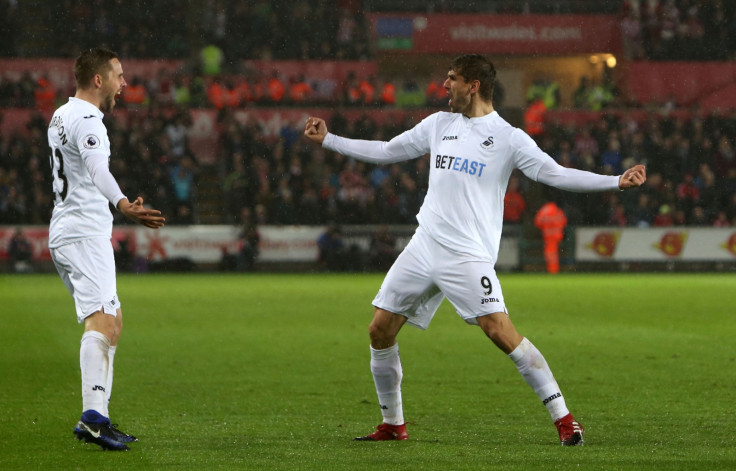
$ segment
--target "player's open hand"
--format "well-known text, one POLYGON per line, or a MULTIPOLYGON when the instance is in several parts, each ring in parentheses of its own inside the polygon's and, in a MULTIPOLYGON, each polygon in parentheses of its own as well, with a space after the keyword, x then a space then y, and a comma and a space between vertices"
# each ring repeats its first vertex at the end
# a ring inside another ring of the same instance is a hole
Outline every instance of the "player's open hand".
POLYGON ((322 118, 310 117, 306 119, 304 135, 305 136, 314 142, 321 144, 327 134, 327 127, 325 122, 322 118))
POLYGON ((620 176, 619 181, 619 188, 623 190, 638 187, 642 185, 646 180, 646 170, 644 165, 639 164, 632 167, 627 170, 620 176))
POLYGON ((155 229, 163 227, 165 223, 165 219, 159 210, 145 208, 143 205, 143 198, 139 196, 135 201, 131 203, 125 198, 118 203, 118 208, 125 216, 134 221, 147 227, 155 229))

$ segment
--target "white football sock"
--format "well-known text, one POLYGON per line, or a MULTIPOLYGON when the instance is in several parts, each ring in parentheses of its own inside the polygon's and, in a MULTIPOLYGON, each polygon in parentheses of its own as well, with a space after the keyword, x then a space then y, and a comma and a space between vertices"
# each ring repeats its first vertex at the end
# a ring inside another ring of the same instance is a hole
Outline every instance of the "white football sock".
POLYGON ((564 398, 556 381, 545 359, 539 351, 528 339, 524 338, 518 347, 508 355, 514 362, 521 375, 542 401, 549 412, 553 421, 556 421, 569 413, 564 398))
POLYGON ((404 424, 401 390, 401 383, 403 375, 399 353, 398 344, 386 349, 377 350, 370 347, 371 357, 370 367, 372 372, 384 423, 395 425, 400 425, 404 424))
POLYGON ((109 362, 108 353, 110 346, 110 340, 100 332, 88 331, 82 335, 80 350, 80 363, 82 387, 83 412, 92 409, 102 414, 106 409, 106 388, 108 376, 108 366, 109 362))
POLYGON ((101 412, 103 415, 109 418, 109 403, 111 398, 111 394, 113 382, 113 364, 117 346, 110 345, 108 352, 108 369, 106 385, 105 393, 104 412, 101 412))

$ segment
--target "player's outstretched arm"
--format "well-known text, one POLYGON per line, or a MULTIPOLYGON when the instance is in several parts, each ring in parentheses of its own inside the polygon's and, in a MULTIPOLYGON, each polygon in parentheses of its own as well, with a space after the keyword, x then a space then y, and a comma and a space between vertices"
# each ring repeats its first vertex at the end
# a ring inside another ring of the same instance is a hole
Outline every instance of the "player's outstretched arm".
POLYGON ((328 132, 326 124, 324 120, 320 118, 313 117, 309 117, 306 121, 305 126, 304 136, 312 141, 321 145, 325 138, 328 132))
POLYGON ((142 197, 138 197, 135 201, 131 203, 125 197, 118 202, 118 209, 128 218, 135 222, 150 228, 156 229, 163 226, 165 222, 165 218, 161 214, 160 210, 148 209, 143 206, 143 201, 142 197))
POLYGON ((619 181, 619 188, 622 190, 638 187, 642 185, 646 180, 646 170, 644 165, 639 164, 632 167, 627 170, 620 176, 619 181))

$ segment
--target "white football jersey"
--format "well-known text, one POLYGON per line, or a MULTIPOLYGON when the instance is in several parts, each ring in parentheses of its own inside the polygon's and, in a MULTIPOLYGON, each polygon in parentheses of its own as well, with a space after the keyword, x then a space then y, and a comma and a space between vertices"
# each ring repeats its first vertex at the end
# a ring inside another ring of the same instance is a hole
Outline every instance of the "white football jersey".
POLYGON ((503 225, 504 198, 509 178, 516 167, 535 182, 539 170, 551 157, 544 153, 529 136, 518 128, 513 127, 495 111, 482 117, 468 118, 459 113, 439 112, 430 116, 404 135, 404 146, 422 155, 430 152, 429 190, 417 217, 418 222, 441 244, 455 251, 480 256, 486 253, 492 263, 496 263, 503 225))
POLYGON ((413 128, 397 136, 388 143, 382 143, 376 147, 370 146, 367 141, 351 140, 328 134, 323 144, 327 148, 364 160, 380 163, 393 162, 430 154, 430 170, 428 191, 417 217, 419 223, 435 240, 452 250, 496 262, 500 243, 503 221, 504 197, 511 172, 516 168, 535 181, 544 164, 554 160, 540 149, 525 132, 510 125, 494 111, 482 117, 469 118, 459 113, 439 112, 430 115, 413 128))
POLYGON ((110 144, 106 129, 102 121, 103 114, 97 107, 86 101, 71 97, 68 103, 57 109, 52 118, 48 130, 48 140, 50 148, 50 161, 52 172, 54 199, 54 205, 49 232, 49 248, 55 248, 68 243, 92 237, 111 237, 113 218, 109 208, 109 201, 92 181, 88 168, 94 160, 103 159, 109 164, 110 144))

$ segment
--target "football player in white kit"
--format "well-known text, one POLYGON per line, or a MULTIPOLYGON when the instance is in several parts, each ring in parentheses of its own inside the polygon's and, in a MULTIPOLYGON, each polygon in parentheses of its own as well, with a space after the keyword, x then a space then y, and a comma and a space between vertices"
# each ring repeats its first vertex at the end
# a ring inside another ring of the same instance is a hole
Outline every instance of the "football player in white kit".
POLYGON ((126 443, 138 440, 133 436, 123 433, 110 423, 108 409, 113 377, 113 362, 122 327, 122 315, 116 289, 115 264, 111 239, 113 218, 109 208, 110 203, 129 219, 154 229, 164 225, 165 219, 158 210, 145 208, 140 196, 132 203, 125 197, 109 170, 110 142, 102 120, 104 112, 112 112, 116 97, 126 85, 121 64, 115 53, 100 47, 84 51, 75 61, 76 94, 53 114, 48 130, 54 198, 54 205, 49 232, 49 247, 54 264, 74 300, 78 323, 84 323, 84 333, 81 340, 80 359, 82 390, 82 417, 73 431, 78 439, 98 444, 104 449, 128 450, 126 443))
POLYGON ((371 344, 371 368, 384 422, 372 433, 355 440, 402 440, 408 438, 403 415, 401 391, 402 370, 396 336, 405 322, 426 329, 443 298, 447 297, 461 317, 469 324, 477 325, 515 364, 519 372, 548 410, 558 430, 562 446, 582 445, 584 430, 568 410, 559 387, 544 357, 530 341, 518 333, 509 317, 501 287, 494 268, 498 253, 502 227, 503 201, 509 177, 516 168, 533 180, 568 191, 589 191, 622 190, 639 186, 647 179, 644 166, 636 165, 619 176, 604 176, 560 166, 537 146, 525 132, 510 125, 493 109, 492 100, 496 72, 492 63, 482 55, 461 55, 452 61, 444 86, 448 93, 451 112, 436 112, 409 130, 386 142, 347 139, 329 133, 324 120, 314 117, 307 118, 304 134, 309 139, 332 151, 371 163, 392 163, 430 154, 429 188, 417 218, 419 225, 412 239, 388 272, 373 302, 374 316, 369 328, 371 344))

